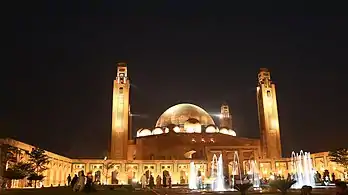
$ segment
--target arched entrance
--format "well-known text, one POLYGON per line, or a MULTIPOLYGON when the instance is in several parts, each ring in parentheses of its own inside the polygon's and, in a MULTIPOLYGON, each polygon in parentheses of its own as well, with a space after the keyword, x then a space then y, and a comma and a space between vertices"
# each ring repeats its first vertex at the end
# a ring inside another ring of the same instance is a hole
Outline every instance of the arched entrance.
POLYGON ((118 184, 118 178, 117 180, 118 172, 117 170, 114 171, 112 171, 111 178, 111 183, 114 184, 118 184))
POLYGON ((163 172, 163 177, 162 182, 163 180, 163 186, 165 187, 169 184, 168 181, 170 175, 169 171, 165 170, 163 172))
POLYGON ((188 183, 187 178, 188 180, 187 176, 187 172, 183 170, 181 170, 180 173, 180 184, 184 184, 188 183))
POLYGON ((149 170, 148 169, 145 173, 146 179, 146 183, 150 182, 149 181, 150 175, 151 175, 151 171, 149 170))
POLYGON ((95 182, 100 183, 101 175, 101 171, 97 170, 99 171, 96 171, 94 175, 95 178, 95 182))

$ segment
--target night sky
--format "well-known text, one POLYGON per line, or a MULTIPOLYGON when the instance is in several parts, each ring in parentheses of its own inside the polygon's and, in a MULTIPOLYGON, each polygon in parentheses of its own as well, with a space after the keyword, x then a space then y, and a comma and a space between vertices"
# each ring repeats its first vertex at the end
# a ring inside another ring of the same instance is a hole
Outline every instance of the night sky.
POLYGON ((238 136, 258 138, 259 134, 257 115, 256 94, 257 74, 260 67, 270 68, 272 79, 276 83, 283 150, 283 156, 290 156, 291 150, 326 151, 338 147, 348 147, 347 112, 348 108, 347 55, 348 18, 342 5, 319 4, 275 5, 266 1, 256 4, 251 1, 247 5, 210 3, 206 1, 164 1, 160 4, 148 1, 127 1, 128 5, 110 1, 63 1, 33 1, 6 6, 6 10, 10 11, 5 18, 9 27, 4 30, 12 36, 4 37, 9 42, 10 62, 2 61, 3 83, 1 113, 1 136, 14 138, 69 157, 102 157, 108 149, 111 126, 111 108, 112 86, 116 73, 116 62, 127 61, 132 86, 131 91, 132 112, 141 116, 134 118, 134 128, 153 127, 161 113, 171 106, 180 102, 190 102, 200 106, 210 113, 219 112, 221 103, 227 101, 232 111, 234 127, 238 136))

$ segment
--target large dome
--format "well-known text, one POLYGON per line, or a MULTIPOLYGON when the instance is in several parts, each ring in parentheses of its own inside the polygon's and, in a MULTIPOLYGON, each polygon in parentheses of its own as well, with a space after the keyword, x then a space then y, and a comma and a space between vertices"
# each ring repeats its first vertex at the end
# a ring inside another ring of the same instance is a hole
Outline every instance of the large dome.
POLYGON ((171 107, 164 112, 157 121, 156 126, 157 127, 165 127, 171 124, 178 125, 184 125, 184 123, 190 119, 190 120, 194 119, 198 120, 201 125, 215 125, 215 124, 211 116, 203 109, 195 105, 186 103, 182 103, 184 104, 178 104, 174 106, 171 107))

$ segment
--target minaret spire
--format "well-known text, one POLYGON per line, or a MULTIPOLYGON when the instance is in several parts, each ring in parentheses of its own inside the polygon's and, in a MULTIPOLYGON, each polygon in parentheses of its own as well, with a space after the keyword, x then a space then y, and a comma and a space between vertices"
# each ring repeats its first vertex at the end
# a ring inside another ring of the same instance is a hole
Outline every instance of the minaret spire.
POLYGON ((275 85, 271 79, 270 72, 265 68, 261 68, 258 74, 257 99, 259 123, 261 139, 261 156, 268 159, 275 158, 281 158, 282 154, 281 147, 280 134, 278 113, 276 93, 275 85))
POLYGON ((220 120, 220 128, 223 128, 232 129, 232 115, 231 115, 229 107, 227 103, 225 102, 221 105, 220 120))
POLYGON ((114 81, 113 91, 112 114, 112 131, 111 138, 110 159, 116 159, 123 160, 127 159, 128 142, 129 126, 129 109, 130 111, 129 101, 130 81, 128 77, 127 64, 123 62, 117 64, 117 75, 114 81))

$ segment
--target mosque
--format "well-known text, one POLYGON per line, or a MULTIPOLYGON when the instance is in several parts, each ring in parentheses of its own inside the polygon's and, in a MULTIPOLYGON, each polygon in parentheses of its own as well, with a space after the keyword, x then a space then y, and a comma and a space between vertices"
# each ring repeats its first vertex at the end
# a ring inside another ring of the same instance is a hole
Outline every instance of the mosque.
MULTIPOLYGON (((214 154, 219 156, 221 153, 223 160, 224 175, 238 175, 238 171, 232 169, 232 163, 237 153, 241 167, 241 173, 247 173, 251 170, 250 161, 257 162, 260 176, 267 178, 272 174, 287 175, 291 171, 291 158, 282 158, 280 131, 275 84, 272 82, 270 72, 264 68, 260 69, 257 77, 258 81, 256 98, 258 113, 260 133, 260 139, 255 139, 239 137, 237 132, 233 129, 232 116, 228 104, 222 104, 219 116, 219 124, 215 123, 212 117, 202 108, 197 105, 186 103, 181 103, 170 107, 162 113, 153 127, 137 129, 136 135, 132 135, 132 125, 130 111, 130 76, 128 72, 126 63, 117 63, 117 75, 113 86, 111 144, 108 156, 103 159, 73 159, 46 151, 51 160, 45 173, 44 186, 50 186, 65 185, 68 174, 74 175, 80 171, 92 172, 95 179, 105 184, 123 184, 138 181, 143 174, 151 174, 155 177, 160 176, 170 175, 174 184, 188 184, 189 165, 192 160, 203 177, 209 178, 214 154)), ((326 169, 340 176, 340 168, 334 163, 329 161, 328 152, 311 154, 313 166, 316 170, 322 172, 326 169)), ((19 159, 26 160, 25 151, 30 151, 34 146, 12 139, 0 139, 0 145, 13 145, 22 151, 19 159)), ((22 188, 25 184, 19 182, 15 186, 22 188)))

